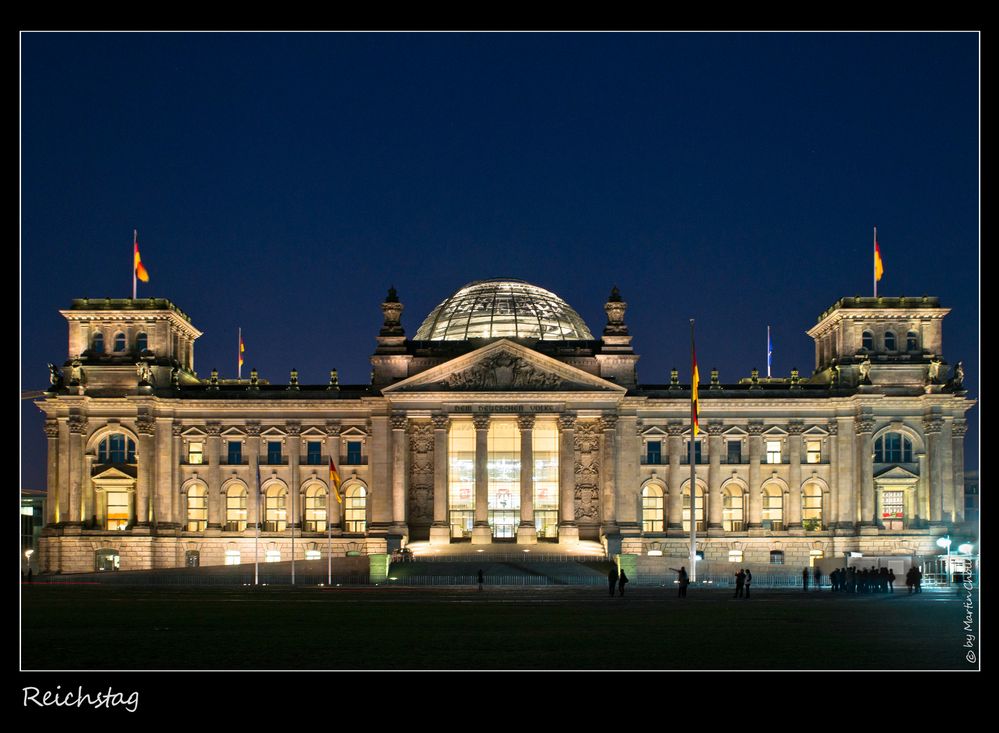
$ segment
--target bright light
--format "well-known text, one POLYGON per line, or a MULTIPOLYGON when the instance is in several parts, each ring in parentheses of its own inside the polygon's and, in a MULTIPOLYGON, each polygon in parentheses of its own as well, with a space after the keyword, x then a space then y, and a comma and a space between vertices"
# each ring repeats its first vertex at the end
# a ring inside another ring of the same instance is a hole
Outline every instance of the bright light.
POLYGON ((483 549, 479 549, 478 548, 477 552, 481 553, 485 551, 483 549))
POLYGON ((523 550, 524 553, 528 553, 531 551, 528 549, 523 550))
POLYGON ((972 544, 966 544, 959 545, 958 551, 963 554, 972 554, 974 548, 972 544))
POLYGON ((852 558, 858 558, 863 557, 863 553, 859 552, 850 552, 849 555, 852 558))
POLYGON ((33 549, 28 549, 26 550, 25 551, 25 557, 30 560, 30 558, 34 551, 33 549))
POLYGON ((662 553, 663 554, 661 550, 649 550, 647 554, 649 556, 662 556, 662 553))
POLYGON ((951 539, 944 537, 940 537, 936 542, 937 546, 944 548, 948 548, 951 544, 951 539))
POLYGON ((397 577, 391 577, 390 575, 389 580, 393 581, 397 580, 397 577))

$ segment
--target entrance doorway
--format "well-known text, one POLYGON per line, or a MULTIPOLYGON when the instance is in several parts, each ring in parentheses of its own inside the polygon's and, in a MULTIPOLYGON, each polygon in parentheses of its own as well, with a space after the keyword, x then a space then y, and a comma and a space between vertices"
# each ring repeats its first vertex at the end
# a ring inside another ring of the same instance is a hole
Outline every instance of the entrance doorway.
POLYGON ((490 510, 488 514, 488 521, 492 531, 492 535, 494 539, 512 539, 516 537, 516 531, 519 519, 519 511, 515 510, 490 510))
POLYGON ((558 510, 540 510, 534 512, 536 529, 538 539, 557 539, 558 535, 558 510))

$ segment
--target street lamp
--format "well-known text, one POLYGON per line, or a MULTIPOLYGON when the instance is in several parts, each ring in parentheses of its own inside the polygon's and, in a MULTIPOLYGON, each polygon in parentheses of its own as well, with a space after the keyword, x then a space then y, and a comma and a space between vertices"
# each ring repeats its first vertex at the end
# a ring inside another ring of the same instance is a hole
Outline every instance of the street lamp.
POLYGON ((974 545, 966 543, 962 544, 958 547, 958 551, 963 554, 971 555, 973 553, 974 545))
POLYGON ((935 543, 942 548, 946 548, 947 553, 946 560, 947 583, 948 587, 951 585, 951 573, 950 552, 950 548, 952 543, 948 535, 940 538, 935 543))

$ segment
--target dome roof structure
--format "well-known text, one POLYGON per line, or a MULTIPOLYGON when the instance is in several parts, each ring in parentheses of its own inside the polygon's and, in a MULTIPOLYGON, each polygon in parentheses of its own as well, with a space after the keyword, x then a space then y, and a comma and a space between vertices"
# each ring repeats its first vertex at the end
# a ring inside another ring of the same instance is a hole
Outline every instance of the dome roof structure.
POLYGON ((455 341, 480 338, 521 338, 551 341, 592 341, 593 336, 578 313, 557 295, 545 289, 521 280, 507 279, 490 279, 469 283, 439 304, 425 319, 415 335, 415 341, 455 341))

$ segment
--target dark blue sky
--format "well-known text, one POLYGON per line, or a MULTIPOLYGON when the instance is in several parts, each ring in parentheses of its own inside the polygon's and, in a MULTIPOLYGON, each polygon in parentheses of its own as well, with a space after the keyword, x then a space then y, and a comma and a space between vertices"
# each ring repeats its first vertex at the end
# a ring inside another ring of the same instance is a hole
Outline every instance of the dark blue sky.
MULTIPOLYGON (((804 332, 840 296, 872 294, 871 227, 877 224, 886 271, 878 291, 885 295, 937 295, 952 312, 944 322, 944 357, 964 361, 972 396, 978 396, 979 35, 926 33, 822 34, 57 34, 21 36, 21 224, 22 390, 47 386, 46 362, 66 359, 67 328, 58 311, 76 297, 130 297, 132 228, 152 279, 138 295, 170 298, 206 333, 195 346, 196 369, 235 377, 236 327, 243 326, 248 366, 278 384, 297 366, 302 383, 324 382, 335 365, 345 383, 367 382, 384 292, 394 283, 404 304, 403 323, 410 337, 434 305, 469 280, 500 276, 521 277, 559 293, 598 334, 605 321, 603 302, 615 282, 626 299, 642 383, 665 382, 671 365, 688 373, 689 318, 696 318, 701 372, 717 366, 725 383, 765 367, 766 326, 773 326, 775 376, 814 369, 814 346, 804 332)), ((22 487, 44 487, 44 439, 40 411, 22 403, 22 487)), ((977 466, 977 407, 969 414, 968 467, 977 466)))

